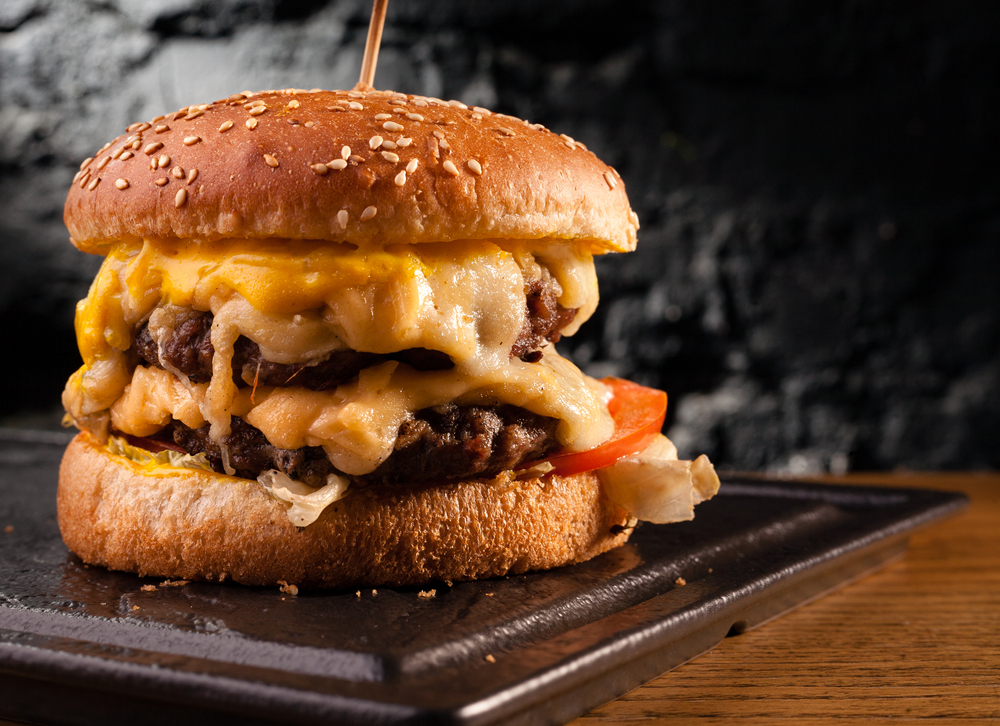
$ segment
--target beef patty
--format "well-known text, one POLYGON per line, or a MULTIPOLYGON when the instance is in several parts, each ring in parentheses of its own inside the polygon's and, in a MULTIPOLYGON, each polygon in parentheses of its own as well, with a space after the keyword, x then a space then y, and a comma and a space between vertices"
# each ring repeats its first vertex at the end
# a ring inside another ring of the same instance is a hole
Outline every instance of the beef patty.
MULTIPOLYGON (((493 477, 522 463, 540 459, 555 451, 558 445, 554 435, 558 421, 511 405, 488 406, 461 406, 450 404, 419 411, 402 423, 392 455, 370 474, 349 478, 360 484, 418 483, 493 477)), ((330 473, 338 473, 321 447, 307 447, 291 450, 278 448, 269 443, 263 433, 242 419, 232 417, 231 433, 219 442, 228 449, 229 463, 239 477, 254 479, 263 471, 276 469, 311 486, 322 486, 330 473)), ((214 470, 224 474, 222 447, 209 438, 209 425, 194 430, 176 420, 154 438, 173 442, 190 454, 205 453, 214 470)))
MULTIPOLYGON (((442 352, 424 349, 412 349, 386 355, 346 350, 333 351, 324 360, 295 364, 278 364, 265 359, 256 343, 241 335, 234 345, 233 368, 234 380, 239 386, 253 382, 267 386, 300 386, 314 390, 322 390, 332 388, 352 379, 362 370, 387 360, 397 360, 422 371, 453 368, 451 358, 442 352)), ((210 337, 213 318, 212 313, 189 310, 179 320, 170 335, 159 345, 153 339, 145 322, 137 331, 135 348, 139 356, 150 365, 181 372, 195 383, 205 383, 211 379, 214 350, 210 337)), ((558 342, 561 330, 574 319, 577 310, 564 308, 558 304, 552 282, 549 278, 536 278, 526 282, 526 316, 524 325, 511 350, 511 355, 532 363, 541 358, 539 347, 543 341, 558 342)))

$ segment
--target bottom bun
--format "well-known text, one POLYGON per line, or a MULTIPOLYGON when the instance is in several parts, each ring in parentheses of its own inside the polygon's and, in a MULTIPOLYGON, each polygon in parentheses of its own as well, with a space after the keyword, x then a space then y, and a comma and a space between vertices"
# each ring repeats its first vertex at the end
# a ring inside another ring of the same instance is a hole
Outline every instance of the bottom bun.
POLYGON ((59 478, 58 519, 64 541, 84 562, 144 575, 182 579, 231 580, 250 585, 276 585, 280 581, 314 587, 338 587, 421 584, 432 580, 464 580, 508 575, 584 561, 627 542, 627 513, 607 499, 594 472, 567 477, 478 480, 415 486, 380 486, 350 491, 345 498, 329 506, 315 523, 301 530, 289 522, 283 504, 271 498, 257 482, 197 470, 143 467, 111 453, 87 433, 74 437, 63 457, 59 478))

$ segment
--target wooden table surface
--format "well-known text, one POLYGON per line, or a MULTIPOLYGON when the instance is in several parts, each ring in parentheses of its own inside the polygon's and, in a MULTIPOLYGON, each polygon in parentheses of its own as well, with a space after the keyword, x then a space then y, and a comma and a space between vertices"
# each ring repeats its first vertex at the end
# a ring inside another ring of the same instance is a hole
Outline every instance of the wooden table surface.
POLYGON ((932 717, 936 724, 1000 724, 1000 475, 952 475, 892 474, 818 479, 822 481, 933 488, 966 492, 972 504, 964 513, 915 534, 905 558, 866 578, 750 632, 724 640, 715 649, 573 722, 575 726, 633 722, 765 724, 921 723, 932 717))
POLYGON ((878 572, 748 633, 725 639, 715 649, 573 722, 574 726, 667 720, 672 724, 760 723, 917 723, 933 718, 935 724, 1000 724, 1000 474, 949 475, 897 474, 821 478, 825 482, 848 482, 961 491, 970 495, 971 505, 964 513, 914 534, 905 558, 878 572))

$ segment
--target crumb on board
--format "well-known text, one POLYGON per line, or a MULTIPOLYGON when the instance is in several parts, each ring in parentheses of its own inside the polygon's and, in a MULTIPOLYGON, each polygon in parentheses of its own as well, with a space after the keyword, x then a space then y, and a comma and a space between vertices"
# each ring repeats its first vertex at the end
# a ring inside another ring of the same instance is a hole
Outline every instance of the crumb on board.
POLYGON ((166 580, 160 583, 160 587, 176 587, 183 586, 189 584, 190 580, 166 580))
POLYGON ((372 594, 373 596, 377 595, 377 590, 373 589, 372 592, 372 594))
POLYGON ((137 611, 141 608, 139 606, 135 605, 132 608, 133 611, 137 611))
POLYGON ((495 657, 491 654, 487 654, 484 658, 485 661, 491 663, 496 663, 496 661, 495 657))
POLYGON ((446 584, 449 588, 453 587, 453 582, 450 580, 445 580, 446 584))
POLYGON ((361 591, 359 590, 356 593, 356 595, 359 599, 361 596, 361 591))
POLYGON ((432 598, 436 596, 436 589, 432 589, 427 591, 422 591, 424 590, 418 592, 418 597, 423 598, 432 598))
POLYGON ((675 585, 679 587, 683 587, 687 584, 686 580, 682 577, 678 577, 675 581, 675 585))
POLYGON ((485 596, 489 597, 493 597, 495 593, 489 592, 485 594, 487 595, 485 596))
POLYGON ((148 584, 149 585, 145 585, 141 586, 141 591, 146 592, 152 592, 157 591, 157 587, 156 585, 148 584))
POLYGON ((4 528, 4 533, 9 534, 13 532, 14 530, 14 526, 12 525, 6 525, 4 528))
POLYGON ((708 573, 712 573, 713 572, 713 568, 708 568, 708 573))
POLYGON ((283 580, 278 581, 280 591, 283 593, 294 596, 297 596, 298 592, 298 587, 293 584, 289 584, 283 580))

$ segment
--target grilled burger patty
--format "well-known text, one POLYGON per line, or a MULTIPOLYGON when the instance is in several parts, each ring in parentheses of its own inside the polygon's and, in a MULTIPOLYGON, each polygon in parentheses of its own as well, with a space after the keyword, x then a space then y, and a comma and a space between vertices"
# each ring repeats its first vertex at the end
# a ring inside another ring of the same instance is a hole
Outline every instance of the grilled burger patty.
MULTIPOLYGON (((401 425, 393 454, 372 473, 351 479, 364 484, 396 484, 493 477, 524 462, 544 458, 558 447, 554 434, 558 421, 510 405, 488 406, 461 406, 449 404, 419 411, 401 425)), ((228 450, 229 462, 239 477, 254 479, 263 471, 276 469, 311 486, 323 486, 329 473, 339 473, 329 461, 322 447, 307 447, 291 450, 278 448, 269 443, 260 431, 242 419, 233 416, 230 434, 220 441, 228 450)), ((156 435, 156 439, 171 441, 191 454, 204 453, 215 470, 224 474, 222 447, 209 438, 209 425, 194 430, 174 420, 169 426, 156 435)))
MULTIPOLYGON (((422 371, 449 369, 454 364, 443 352, 417 348, 386 355, 346 350, 334 351, 322 361, 296 364, 279 364, 263 359, 258 345, 242 335, 235 343, 232 365, 234 381, 239 385, 255 382, 267 386, 299 386, 315 390, 333 388, 352 379, 362 370, 387 360, 397 360, 422 371)), ((182 373, 195 383, 205 383, 211 379, 214 350, 210 339, 213 317, 211 313, 189 310, 160 345, 152 339, 147 322, 136 333, 135 347, 139 356, 151 365, 182 373)), ((561 330, 573 320, 577 311, 559 306, 550 278, 534 278, 526 283, 526 321, 511 350, 511 355, 533 363, 541 357, 538 347, 545 341, 558 342, 561 330)))

